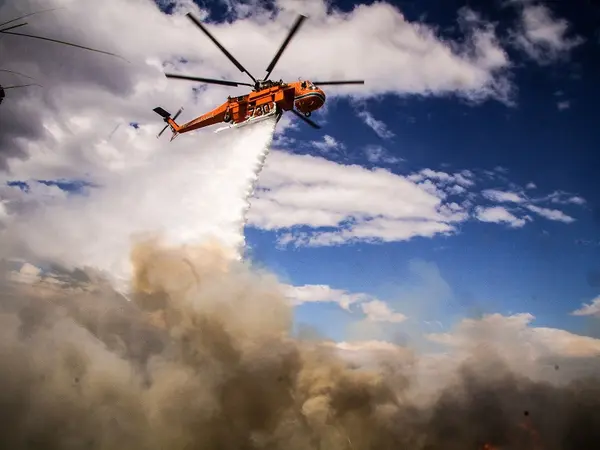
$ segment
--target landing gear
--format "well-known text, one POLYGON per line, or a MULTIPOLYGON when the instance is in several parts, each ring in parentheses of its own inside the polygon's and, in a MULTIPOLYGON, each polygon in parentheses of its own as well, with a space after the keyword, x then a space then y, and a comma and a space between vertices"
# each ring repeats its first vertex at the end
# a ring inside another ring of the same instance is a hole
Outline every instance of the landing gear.
POLYGON ((308 118, 311 116, 311 112, 305 112, 304 115, 307 119, 308 118))
POLYGON ((232 118, 230 113, 231 112, 227 111, 224 116, 223 119, 223 121, 227 123, 231 121, 232 118))

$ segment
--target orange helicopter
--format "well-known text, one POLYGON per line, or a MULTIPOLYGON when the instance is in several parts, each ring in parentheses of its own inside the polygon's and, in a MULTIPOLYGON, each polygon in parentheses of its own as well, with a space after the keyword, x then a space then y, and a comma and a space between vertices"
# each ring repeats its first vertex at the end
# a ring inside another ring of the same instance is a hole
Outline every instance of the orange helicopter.
POLYGON ((228 97, 227 101, 213 110, 182 125, 178 125, 175 121, 182 111, 182 107, 172 118, 170 113, 161 107, 157 107, 153 111, 160 115, 167 124, 156 137, 160 137, 169 126, 173 133, 171 141, 180 134, 220 123, 229 123, 230 125, 220 128, 214 132, 234 127, 240 127, 275 116, 278 121, 284 111, 290 111, 315 129, 321 127, 309 119, 311 113, 324 105, 326 98, 325 93, 317 86, 328 85, 357 84, 364 84, 364 80, 342 81, 301 81, 290 83, 285 83, 281 80, 272 82, 269 77, 285 49, 303 22, 307 17, 302 15, 298 17, 287 36, 267 68, 267 74, 264 79, 257 79, 242 66, 210 33, 192 14, 188 12, 187 17, 205 33, 213 42, 241 72, 245 72, 252 80, 253 84, 248 83, 204 78, 175 74, 164 74, 169 78, 236 87, 242 85, 249 86, 253 88, 249 94, 236 97, 228 97))

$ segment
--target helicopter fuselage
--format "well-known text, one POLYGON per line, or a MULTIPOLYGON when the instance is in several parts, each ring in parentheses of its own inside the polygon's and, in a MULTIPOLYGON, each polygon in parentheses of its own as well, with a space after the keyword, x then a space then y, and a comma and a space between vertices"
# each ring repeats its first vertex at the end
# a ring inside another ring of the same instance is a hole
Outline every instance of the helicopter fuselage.
POLYGON ((322 107, 327 99, 323 90, 315 86, 309 81, 299 81, 291 83, 274 82, 263 84, 264 89, 252 91, 248 94, 235 97, 230 97, 221 105, 201 116, 177 127, 177 133, 183 133, 195 130, 223 122, 237 124, 253 118, 269 114, 275 108, 278 113, 291 110, 295 108, 307 117, 314 111, 322 107))

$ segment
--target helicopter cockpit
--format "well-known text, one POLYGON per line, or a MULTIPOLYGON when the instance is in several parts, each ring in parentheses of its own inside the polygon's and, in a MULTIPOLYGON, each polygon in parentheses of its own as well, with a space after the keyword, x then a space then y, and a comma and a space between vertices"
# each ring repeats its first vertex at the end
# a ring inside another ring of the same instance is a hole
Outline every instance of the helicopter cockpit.
POLYGON ((313 90, 317 89, 315 85, 312 82, 308 81, 303 81, 301 85, 301 88, 304 89, 308 89, 313 90))

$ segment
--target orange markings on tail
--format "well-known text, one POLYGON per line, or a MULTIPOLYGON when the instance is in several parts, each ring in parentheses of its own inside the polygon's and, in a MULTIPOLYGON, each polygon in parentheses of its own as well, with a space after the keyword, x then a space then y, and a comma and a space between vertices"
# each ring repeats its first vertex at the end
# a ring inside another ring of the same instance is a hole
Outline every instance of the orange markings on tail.
POLYGON ((173 119, 169 118, 167 121, 171 128, 174 132, 179 132, 179 131, 181 128, 173 119))

